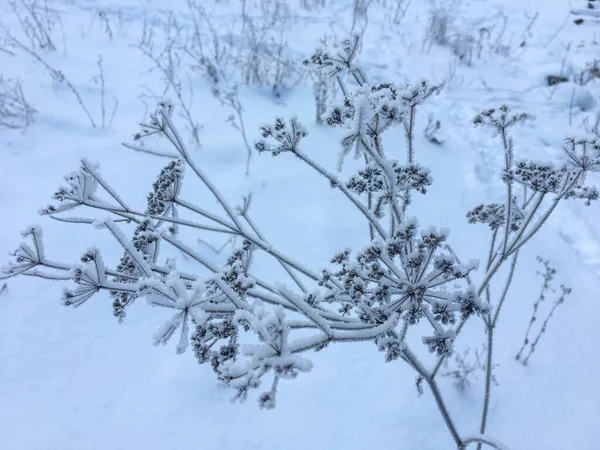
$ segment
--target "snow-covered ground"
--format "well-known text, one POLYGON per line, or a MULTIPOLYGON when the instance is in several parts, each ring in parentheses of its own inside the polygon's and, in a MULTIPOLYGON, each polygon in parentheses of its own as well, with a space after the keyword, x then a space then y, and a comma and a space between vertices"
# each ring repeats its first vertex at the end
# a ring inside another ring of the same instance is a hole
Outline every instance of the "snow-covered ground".
MULTIPOLYGON (((242 405, 229 402, 232 392, 220 388, 210 367, 200 366, 190 352, 178 357, 171 346, 152 347, 151 335, 166 319, 164 312, 137 301, 121 325, 112 316, 111 298, 101 293, 77 310, 60 306, 61 284, 33 278, 13 278, 0 298, 0 448, 13 450, 158 449, 356 450, 363 449, 439 450, 455 447, 429 392, 418 396, 413 369, 398 361, 387 365, 373 344, 338 344, 311 355, 313 370, 279 386, 278 404, 274 411, 258 410, 254 395, 242 405)), ((394 1, 373 1, 359 59, 370 79, 402 82, 423 79, 447 83, 441 94, 428 100, 418 114, 417 160, 432 171, 434 185, 413 210, 423 224, 451 228, 451 243, 463 258, 485 259, 489 236, 486 227, 467 224, 465 213, 481 202, 503 201, 504 187, 499 177, 504 157, 498 138, 472 125, 473 116, 484 109, 507 103, 514 111, 535 114, 536 120, 512 130, 517 155, 534 159, 556 159, 564 136, 583 132, 582 122, 600 112, 599 79, 580 87, 570 82, 548 87, 547 74, 571 76, 600 55, 600 2, 545 0, 479 0, 446 2, 453 29, 475 37, 489 29, 490 40, 483 39, 481 55, 474 54, 470 65, 459 61, 448 46, 428 45, 427 33, 432 1, 411 1, 399 26, 389 23, 394 1), (422 133, 430 113, 441 123, 442 147, 428 142, 422 133)), ((34 222, 43 226, 48 257, 65 262, 75 261, 91 244, 102 249, 108 266, 116 265, 123 252, 107 233, 88 226, 59 223, 36 214, 83 156, 99 163, 104 177, 130 202, 141 206, 164 161, 122 147, 166 85, 138 47, 144 28, 154 23, 157 43, 172 10, 186 31, 191 25, 184 0, 48 0, 63 22, 52 33, 57 51, 39 53, 75 85, 97 124, 101 122, 101 90, 97 79, 99 54, 103 59, 107 123, 116 98, 119 102, 111 126, 93 128, 66 84, 54 82, 45 67, 28 54, 8 46, 15 56, 0 51, 0 76, 22 78, 25 95, 38 112, 25 131, 0 128, 0 256, 3 264, 21 240, 19 232, 34 222)), ((600 308, 600 207, 568 200, 525 249, 496 334, 496 367, 488 433, 515 450, 595 450, 600 448, 597 431, 600 420, 600 308), (515 361, 541 284, 537 254, 557 268, 557 280, 574 291, 558 309, 527 368, 515 361)), ((193 157, 235 205, 249 192, 253 192, 252 216, 275 247, 313 268, 324 267, 339 249, 365 244, 365 223, 320 176, 288 156, 253 155, 248 176, 244 176, 246 152, 241 135, 225 121, 232 111, 212 97, 208 83, 185 67, 181 78, 195 89, 190 111, 201 127, 193 157)), ((255 141, 260 126, 278 116, 298 116, 311 132, 303 145, 307 154, 334 170, 339 148, 337 131, 316 126, 311 85, 305 82, 275 98, 263 87, 242 87, 240 94, 248 138, 255 141)), ((352 24, 353 0, 328 0, 325 9, 306 10, 299 1, 287 0, 295 18, 286 29, 287 57, 302 61, 325 33, 344 39, 352 24)), ((477 434, 483 395, 483 371, 465 392, 457 391, 450 378, 442 378, 441 385, 461 433, 477 434)), ((239 0, 201 0, 220 30, 242 11, 239 0)), ((456 342, 456 349, 479 348, 485 337, 480 320, 472 320, 456 342)), ((22 30, 8 0, 0 3, 0 24, 22 39, 22 30)), ((404 139, 400 131, 387 137, 386 150, 402 160, 404 139)), ((259 272, 275 279, 284 273, 272 260, 258 260, 259 272)), ((217 263, 225 256, 216 255, 191 232, 189 242, 217 263)), ((205 191, 187 193, 198 204, 214 205, 205 191)), ((173 252, 188 272, 195 267, 173 252)), ((226 241, 217 237, 209 244, 220 247, 226 241)), ((186 135, 186 119, 176 118, 186 135)))

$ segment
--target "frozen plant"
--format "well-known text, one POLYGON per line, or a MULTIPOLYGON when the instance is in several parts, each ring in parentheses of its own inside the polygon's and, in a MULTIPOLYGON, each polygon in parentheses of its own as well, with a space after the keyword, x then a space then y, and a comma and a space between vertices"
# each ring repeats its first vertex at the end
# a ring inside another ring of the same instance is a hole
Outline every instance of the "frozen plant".
POLYGON ((556 269, 550 266, 549 261, 545 260, 538 256, 536 260, 544 265, 544 272, 537 272, 543 279, 542 287, 539 295, 533 306, 533 311, 525 336, 523 344, 515 358, 516 360, 520 360, 525 349, 529 344, 529 350, 522 362, 523 365, 527 365, 528 361, 535 350, 543 333, 545 333, 548 324, 558 306, 564 302, 566 296, 571 294, 572 288, 567 288, 561 284, 560 287, 561 292, 557 300, 554 302, 538 332, 537 336, 531 342, 530 337, 531 328, 538 319, 537 314, 541 303, 544 302, 549 291, 555 292, 550 286, 551 281, 553 281, 556 275, 556 269))
POLYGON ((242 0, 241 20, 242 24, 239 36, 235 36, 234 46, 238 48, 236 66, 240 71, 242 84, 265 86, 271 89, 272 96, 278 100, 284 91, 298 84, 303 80, 304 74, 298 67, 295 60, 289 58, 290 48, 287 41, 289 27, 293 20, 291 9, 289 2, 280 0, 261 0, 253 5, 249 2, 242 0))
POLYGON ((352 18, 351 33, 356 33, 361 39, 361 43, 364 36, 369 23, 369 19, 368 15, 369 9, 374 0, 353 0, 353 9, 352 18))
POLYGON ((160 50, 156 49, 152 40, 146 42, 146 45, 141 44, 136 46, 153 64, 151 71, 157 70, 161 75, 165 84, 161 97, 164 97, 169 92, 173 94, 178 101, 178 105, 183 111, 182 117, 186 120, 187 124, 192 136, 193 141, 196 146, 200 145, 199 135, 200 127, 194 120, 191 113, 191 109, 193 104, 194 90, 191 81, 188 76, 187 92, 184 91, 185 85, 179 75, 182 63, 184 53, 183 34, 183 27, 172 12, 168 16, 167 22, 163 28, 164 38, 164 47, 160 50))
POLYGON ((564 303, 566 296, 571 294, 572 290, 571 288, 568 288, 561 284, 560 287, 561 292, 559 297, 553 304, 538 333, 533 342, 531 342, 528 354, 522 361, 523 365, 527 365, 530 358, 535 351, 542 335, 546 332, 548 324, 552 317, 556 309, 560 304, 564 303))
POLYGON ((575 73, 573 77, 573 81, 580 86, 584 86, 596 79, 600 78, 600 60, 595 60, 586 63, 584 68, 575 73))
MULTIPOLYGON (((311 71, 313 81, 313 92, 316 109, 316 123, 322 125, 324 121, 323 118, 329 105, 335 97, 337 90, 335 80, 328 73, 327 75, 324 71, 315 70, 311 71)), ((331 38, 328 35, 319 40, 319 44, 324 47, 328 45, 331 38)))
POLYGON ((479 49, 481 43, 481 39, 478 41, 471 35, 459 29, 456 24, 457 10, 460 8, 458 2, 454 1, 449 4, 436 1, 433 3, 429 13, 429 17, 423 46, 428 52, 432 45, 448 46, 456 57, 462 64, 471 65, 475 52, 475 48, 479 49))
POLYGON ((29 103, 25 97, 20 80, 5 78, 0 74, 0 127, 4 127, 13 129, 24 128, 30 125, 33 120, 33 116, 37 111, 29 103))
MULTIPOLYGON (((462 353, 455 351, 452 356, 452 362, 448 358, 444 363, 446 370, 442 375, 453 379, 455 385, 459 391, 464 392, 470 385, 470 378, 478 379, 477 372, 481 371, 485 373, 486 367, 482 360, 482 358, 486 351, 485 344, 480 351, 477 347, 472 354, 470 348, 465 349, 462 353)), ((496 378, 492 375, 493 382, 497 384, 496 378)))
POLYGON ((469 222, 487 225, 492 233, 483 285, 478 291, 478 295, 485 295, 486 303, 492 305, 492 285, 490 281, 506 261, 510 261, 507 278, 502 284, 495 307, 482 316, 487 336, 485 394, 480 429, 480 433, 485 433, 491 396, 494 337, 501 310, 507 298, 517 266, 519 251, 542 227, 559 204, 568 199, 581 199, 588 206, 599 197, 597 188, 585 184, 587 173, 600 171, 600 144, 596 140, 567 138, 563 147, 564 159, 560 164, 530 160, 515 160, 513 141, 509 133, 510 128, 534 119, 526 113, 514 114, 507 106, 503 106, 485 111, 474 118, 474 125, 487 127, 499 138, 504 156, 504 169, 501 177, 506 187, 505 202, 477 206, 467 214, 469 222))
POLYGON ((194 24, 194 31, 186 44, 185 49, 186 54, 192 58, 193 62, 191 68, 201 74, 211 87, 211 94, 224 106, 228 107, 233 112, 228 116, 227 121, 241 136, 247 152, 246 165, 246 174, 248 176, 251 158, 253 152, 248 139, 244 116, 245 111, 239 95, 239 85, 236 81, 231 66, 236 66, 232 61, 232 43, 222 39, 212 21, 202 6, 188 0, 188 8, 194 24), (210 32, 209 40, 202 36, 200 30, 203 23, 210 32), (206 45, 207 41, 211 45, 206 45))
MULTIPOLYGON (((392 25, 396 26, 400 25, 401 22, 405 16, 410 5, 412 0, 391 0, 389 6, 391 9, 392 13, 390 17, 392 25)), ((385 0, 383 0, 384 7, 388 7, 385 0)))
POLYGON ((593 123, 590 123, 589 117, 584 118, 582 126, 588 134, 593 135, 600 139, 600 111, 597 111, 593 120, 593 123))
POLYGON ((106 11, 107 10, 99 9, 93 17, 89 27, 91 29, 97 19, 99 20, 100 26, 111 42, 114 36, 111 25, 109 17, 106 11))
POLYGON ((31 50, 41 50, 56 51, 57 48, 53 40, 52 35, 57 24, 62 25, 60 16, 56 9, 52 8, 47 0, 9 0, 9 4, 20 25, 21 30, 29 42, 31 50))
MULTIPOLYGON (((483 444, 497 450, 508 447, 483 433, 465 434, 458 429, 435 377, 466 321, 477 315, 486 323, 490 340, 505 294, 497 305, 490 301, 490 282, 509 259, 514 272, 516 252, 534 236, 562 200, 576 197, 592 201, 596 191, 583 185, 586 172, 600 169, 600 147, 594 142, 573 140, 565 150, 571 159, 561 166, 534 162, 514 162, 508 128, 529 116, 511 114, 506 107, 482 113, 475 122, 492 127, 505 142, 506 166, 502 176, 509 189, 506 205, 480 205, 468 217, 489 226, 494 234, 485 272, 477 285, 473 280, 478 266, 476 261, 463 262, 449 244, 449 230, 419 225, 418 219, 409 215, 412 195, 425 195, 433 181, 430 171, 418 163, 414 140, 415 112, 426 99, 441 89, 423 80, 412 85, 370 84, 354 61, 359 38, 345 39, 336 54, 320 48, 308 62, 345 81, 344 99, 328 109, 325 124, 344 129, 340 160, 353 151, 365 164, 345 180, 310 157, 304 148, 308 130, 294 117, 288 120, 278 118, 260 128, 261 137, 254 146, 259 152, 294 159, 316 171, 364 219, 366 244, 356 249, 344 248, 332 256, 329 266, 317 269, 305 266, 273 246, 253 218, 248 200, 237 207, 229 202, 201 166, 196 163, 173 121, 173 105, 163 100, 127 147, 168 159, 151 188, 144 207, 134 207, 100 174, 99 165, 84 159, 78 169, 66 176, 66 185, 57 190, 52 204, 42 209, 42 214, 57 220, 105 230, 124 251, 117 267, 106 267, 100 248, 90 247, 75 264, 56 261, 46 255, 41 227, 29 226, 22 235, 31 242, 19 245, 1 278, 23 275, 71 281, 74 286, 64 291, 63 304, 77 308, 102 291, 113 297, 113 314, 123 321, 131 304, 141 298, 170 315, 154 336, 154 344, 166 344, 176 336, 175 352, 182 353, 191 346, 198 362, 209 365, 220 382, 236 391, 234 398, 243 401, 259 387, 258 406, 267 409, 275 408, 279 384, 311 371, 310 353, 336 343, 372 342, 387 362, 402 361, 412 367, 429 390, 457 449, 464 450, 471 444, 483 444), (239 239, 225 263, 219 267, 181 239, 180 228, 191 228, 196 233, 214 233, 239 239), (394 126, 404 131, 408 148, 403 162, 386 153, 382 137, 394 126), (287 271, 286 279, 268 279, 257 275, 255 255, 260 252, 271 257, 287 271), (220 207, 220 213, 189 200, 198 197, 197 189, 186 191, 185 176, 197 178, 220 207), (180 271, 174 261, 161 259, 161 247, 173 247, 199 264, 194 274, 180 271), (170 148, 154 150, 143 142, 162 138, 170 148), (420 353, 431 352, 439 361, 434 368, 428 368, 420 353), (85 215, 89 208, 107 214, 101 221, 85 215), (525 193, 523 205, 515 200, 515 186, 521 186, 525 193), (419 333, 421 345, 409 344, 408 333, 419 333)), ((486 378, 491 378, 491 342, 487 349, 486 378)))
POLYGON ((118 100, 113 99, 113 106, 111 114, 107 124, 107 116, 105 95, 106 89, 106 82, 104 72, 103 60, 102 55, 98 55, 97 64, 99 72, 96 76, 92 77, 91 81, 99 85, 100 89, 100 96, 101 118, 101 128, 104 129, 108 126, 111 126, 115 116, 118 106, 118 100))
POLYGON ((518 38, 514 39, 514 33, 508 41, 505 37, 510 20, 500 8, 498 14, 501 23, 486 27, 481 27, 477 33, 466 32, 456 23, 456 19, 459 15, 460 2, 456 1, 443 3, 435 1, 430 9, 428 25, 423 45, 424 49, 429 49, 432 44, 449 47, 459 62, 468 66, 472 65, 474 59, 481 59, 484 51, 488 54, 498 54, 506 57, 516 49, 521 49, 526 46, 527 41, 531 35, 531 30, 538 18, 538 12, 531 16, 527 26, 520 34, 518 38))
POLYGON ((7 38, 7 43, 12 47, 27 54, 44 67, 54 82, 58 84, 64 84, 72 93, 87 117, 92 127, 96 128, 97 124, 82 98, 79 91, 62 70, 57 69, 51 65, 33 48, 29 47, 13 36, 14 35, 9 34, 5 37, 7 38))
POLYGON ((442 46, 449 44, 452 36, 457 5, 455 1, 449 4, 435 0, 432 4, 431 8, 429 12, 429 16, 426 34, 426 42, 433 43, 442 46))

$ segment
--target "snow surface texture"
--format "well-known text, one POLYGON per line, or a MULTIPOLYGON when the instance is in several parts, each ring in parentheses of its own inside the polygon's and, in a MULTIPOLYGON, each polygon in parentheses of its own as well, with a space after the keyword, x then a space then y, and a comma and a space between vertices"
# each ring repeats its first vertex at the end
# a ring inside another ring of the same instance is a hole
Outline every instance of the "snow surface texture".
MULTIPOLYGON (((435 450, 455 447, 430 394, 417 395, 413 370, 403 363, 386 364, 372 344, 331 345, 326 351, 309 355, 315 367, 295 381, 281 384, 275 411, 259 410, 253 398, 242 405, 230 403, 231 391, 219 389, 213 373, 188 354, 178 357, 171 347, 152 347, 152 334, 167 317, 139 301, 121 325, 112 317, 109 297, 104 294, 77 310, 60 307, 61 284, 28 278, 11 279, 0 295, 0 448, 21 450, 148 449, 378 449, 435 450)), ((476 204, 501 200, 504 188, 498 177, 504 160, 496 139, 470 125, 474 115, 501 104, 536 115, 536 120, 513 131, 517 154, 534 159, 554 158, 565 135, 582 129, 584 118, 593 124, 598 108, 598 84, 594 80, 581 87, 571 82, 547 87, 546 75, 573 76, 598 54, 598 17, 580 0, 571 6, 560 0, 464 1, 452 1, 450 43, 462 42, 460 32, 476 37, 485 28, 492 38, 479 57, 453 54, 450 45, 439 46, 427 39, 431 2, 411 2, 399 26, 389 22, 394 2, 373 2, 359 59, 372 79, 406 81, 424 78, 447 84, 441 95, 431 98, 420 112, 416 145, 419 163, 430 168, 435 181, 418 213, 421 224, 448 227, 457 254, 483 259, 488 245, 486 229, 466 224, 465 214, 476 204), (437 146, 420 135, 429 113, 442 123, 444 146, 437 146)), ((62 24, 54 29, 55 52, 40 54, 75 85, 98 127, 93 128, 71 90, 48 75, 48 69, 24 52, 1 44, 0 75, 21 79, 26 97, 38 113, 26 131, 0 129, 0 255, 16 249, 20 231, 33 222, 42 222, 48 257, 74 262, 91 245, 103 249, 106 265, 114 266, 123 252, 106 232, 39 219, 34 212, 46 203, 65 173, 74 169, 84 157, 101 163, 102 173, 122 196, 142 202, 164 161, 128 151, 118 144, 129 139, 144 116, 144 102, 152 108, 165 83, 137 47, 147 23, 167 23, 170 9, 185 19, 185 1, 54 0, 48 4, 60 14, 62 24), (113 123, 102 129, 97 57, 103 55, 107 123, 116 98, 119 102, 113 123)), ((521 264, 497 329, 495 378, 488 431, 514 450, 598 450, 597 426, 600 421, 599 309, 600 287, 600 211, 597 204, 585 208, 580 202, 566 202, 520 256, 521 264), (560 282, 574 289, 567 302, 559 308, 527 368, 514 361, 539 290, 537 254, 551 261, 560 282)), ((192 156, 231 200, 253 191, 253 216, 275 247, 314 267, 323 267, 334 253, 364 238, 364 221, 339 221, 339 217, 356 217, 319 176, 289 158, 253 155, 248 178, 244 176, 246 153, 241 135, 225 121, 232 111, 211 96, 209 85, 198 75, 184 82, 193 84, 192 116, 199 124, 200 147, 192 156)), ((304 145, 310 156, 331 169, 337 165, 337 136, 328 129, 315 127, 311 87, 302 83, 274 98, 267 86, 241 89, 247 135, 254 141, 260 126, 276 117, 296 114, 311 132, 304 145)), ((311 12, 290 1, 298 17, 287 29, 288 58, 306 58, 324 33, 344 38, 352 26, 353 1, 331 0, 326 8, 311 12)), ((475 435, 478 428, 483 394, 482 372, 463 393, 456 390, 448 378, 441 383, 459 430, 475 435)), ((240 1, 205 1, 217 21, 240 15, 240 1)), ((454 345, 459 349, 485 340, 480 322, 473 320, 454 345)), ((19 37, 23 33, 8 1, 0 3, 0 24, 19 37)), ((278 270, 266 261, 261 272, 278 270)), ((198 243, 197 248, 212 255, 206 244, 198 243)), ((224 255, 210 256, 219 264, 224 255)))

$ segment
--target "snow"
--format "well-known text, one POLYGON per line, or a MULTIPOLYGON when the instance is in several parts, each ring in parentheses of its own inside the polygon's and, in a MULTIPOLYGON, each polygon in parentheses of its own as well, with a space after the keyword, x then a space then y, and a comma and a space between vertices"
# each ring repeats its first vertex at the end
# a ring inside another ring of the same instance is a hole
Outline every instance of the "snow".
MULTIPOLYGON (((307 354, 310 361, 293 357, 296 365, 311 373, 278 384, 275 410, 259 410, 254 392, 244 404, 230 403, 232 392, 222 389, 209 367, 198 365, 191 352, 177 356, 173 344, 155 347, 151 339, 157 328, 181 325, 178 314, 165 324, 171 312, 136 301, 122 325, 112 315, 111 298, 103 292, 75 310, 60 305, 62 283, 18 276, 0 287, 0 448, 23 450, 169 449, 284 450, 380 449, 431 450, 455 448, 429 391, 419 398, 413 369, 400 360, 388 364, 372 342, 332 343, 321 351, 307 354)), ((544 77, 598 58, 597 23, 600 4, 590 11, 585 1, 531 0, 465 0, 454 2, 453 30, 474 33, 486 26, 499 45, 466 65, 459 62, 448 47, 423 45, 431 1, 412 1, 400 26, 391 26, 384 0, 373 3, 358 60, 369 79, 402 83, 427 79, 434 83, 447 82, 441 93, 428 99, 417 115, 416 162, 430 170, 434 181, 426 196, 415 196, 412 212, 424 228, 450 229, 448 242, 464 262, 476 257, 483 262, 473 279, 481 280, 489 237, 488 227, 467 224, 466 213, 480 203, 501 202, 505 187, 499 177, 505 160, 499 139, 471 125, 474 116, 485 109, 507 104, 516 112, 531 112, 537 119, 513 130, 516 159, 556 160, 565 136, 583 132, 581 125, 586 117, 592 122, 598 110, 600 79, 581 87, 570 82, 548 88, 544 77), (441 122, 444 144, 437 147, 421 135, 430 113, 441 122), (509 19, 501 36, 503 15, 509 19)), ((59 51, 43 54, 49 64, 62 71, 78 89, 96 122, 101 124, 100 86, 91 79, 98 75, 97 56, 103 55, 107 115, 118 99, 114 121, 105 129, 93 127, 70 90, 52 79, 40 63, 15 49, 16 57, 0 51, 0 75, 22 78, 24 93, 38 112, 25 131, 0 128, 0 266, 21 243, 20 231, 33 221, 44 229, 43 254, 51 261, 76 262, 90 245, 101 250, 105 266, 115 267, 123 253, 112 235, 127 243, 132 228, 96 217, 109 231, 37 217, 36 211, 48 202, 65 175, 82 166, 80 160, 100 161, 101 169, 94 168, 118 195, 118 204, 141 206, 166 160, 124 148, 120 142, 129 142, 165 85, 137 46, 145 23, 165 23, 171 9, 189 24, 184 0, 50 0, 63 22, 53 35, 59 51), (98 11, 108 16, 113 38, 109 39, 98 11)), ((597 427, 600 422, 600 361, 598 357, 600 278, 600 206, 567 200, 519 255, 520 264, 497 327, 495 378, 487 435, 514 450, 598 450, 597 427), (541 284, 536 274, 538 254, 557 268, 557 282, 573 288, 573 293, 558 309, 527 368, 515 361, 541 284)), ((190 131, 176 110, 171 120, 178 124, 190 158, 234 207, 252 191, 251 216, 269 242, 268 249, 289 255, 304 268, 320 268, 344 248, 362 249, 369 243, 365 217, 322 176, 290 154, 252 156, 249 177, 245 177, 246 151, 241 135, 226 122, 232 111, 211 96, 210 87, 197 73, 184 82, 194 85, 193 118, 201 125, 199 149, 189 138, 190 131)), ((266 87, 239 88, 249 140, 259 139, 259 125, 296 116, 310 133, 299 144, 306 159, 344 179, 363 163, 347 157, 341 175, 336 172, 341 131, 316 126, 311 86, 301 84, 274 98, 266 87)), ((332 0, 324 11, 310 13, 291 0, 286 3, 298 14, 286 30, 290 56, 299 61, 309 56, 319 38, 328 33, 344 39, 352 23, 352 0, 332 0)), ((440 378, 445 398, 463 436, 478 437, 484 376, 481 372, 465 393, 457 391, 449 378, 440 378)), ((180 227, 187 254, 199 253, 209 266, 220 267, 225 255, 212 252, 207 243, 219 249, 229 237, 215 234, 200 244, 198 231, 180 227)), ((225 215, 210 193, 189 175, 183 186, 187 199, 214 214, 225 215)), ((202 1, 224 30, 241 9, 238 0, 202 1)), ((485 341, 482 323, 474 317, 453 345, 458 351, 485 341)), ((290 284, 286 273, 273 259, 256 252, 257 275, 290 284)), ((383 144, 392 160, 404 158, 405 139, 398 129, 387 135, 383 144)), ((22 32, 8 2, 0 2, 0 23, 16 35, 22 32)), ((288 342, 291 349, 320 344, 328 338, 314 331, 288 342)), ((207 272, 172 250, 179 271, 204 276, 207 272)), ((88 199, 95 184, 83 184, 82 199, 88 199)), ((183 349, 188 332, 184 328, 179 348, 183 349)), ((166 145, 156 152, 174 154, 166 145)), ((41 237, 41 227, 28 228, 41 237)))

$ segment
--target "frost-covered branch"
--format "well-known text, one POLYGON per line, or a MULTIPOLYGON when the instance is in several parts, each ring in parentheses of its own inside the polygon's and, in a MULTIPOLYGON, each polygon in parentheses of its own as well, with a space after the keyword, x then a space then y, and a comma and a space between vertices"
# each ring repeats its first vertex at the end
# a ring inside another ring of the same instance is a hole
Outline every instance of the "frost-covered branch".
POLYGON ((501 178, 507 185, 505 202, 479 205, 467 214, 469 222, 490 226, 491 242, 479 283, 474 282, 478 261, 463 262, 449 244, 449 229, 423 226, 410 213, 412 195, 426 195, 433 179, 429 170, 419 165, 414 140, 416 113, 422 103, 442 88, 423 81, 410 85, 370 84, 354 60, 358 46, 358 37, 344 41, 336 54, 320 49, 307 61, 317 69, 338 79, 345 98, 330 107, 325 116, 325 125, 344 129, 338 168, 351 151, 365 164, 345 179, 318 163, 304 147, 308 131, 295 117, 288 121, 279 118, 262 128, 254 149, 275 156, 286 153, 326 178, 368 223, 369 242, 361 248, 341 248, 322 269, 311 268, 272 246, 251 216, 249 196, 236 208, 190 153, 173 119, 173 105, 163 100, 126 147, 168 160, 149 190, 145 207, 133 206, 102 177, 98 166, 84 159, 78 169, 65 177, 66 185, 55 191, 53 204, 42 209, 43 214, 75 226, 95 225, 111 235, 123 254, 116 268, 105 267, 100 250, 92 247, 73 264, 53 262, 45 255, 40 228, 31 226, 24 235, 33 242, 21 244, 0 274, 1 278, 22 275, 61 280, 70 279, 75 287, 64 292, 63 303, 78 307, 100 292, 109 293, 115 315, 121 322, 132 304, 140 297, 170 315, 153 337, 154 345, 166 345, 177 333, 176 352, 181 354, 190 346, 199 363, 209 363, 218 379, 236 391, 234 399, 243 400, 268 378, 267 390, 257 396, 260 408, 274 408, 280 383, 312 370, 309 352, 320 351, 332 343, 372 342, 388 362, 404 360, 430 389, 440 413, 459 450, 474 442, 502 450, 505 446, 483 435, 463 437, 457 427, 435 378, 442 363, 453 351, 454 345, 469 317, 478 316, 485 322, 488 336, 484 410, 480 430, 485 431, 489 406, 494 330, 502 307, 507 300, 519 250, 533 238, 564 199, 582 199, 588 204, 598 198, 597 189, 585 185, 586 173, 600 171, 600 147, 595 141, 567 139, 562 165, 532 161, 515 161, 509 128, 530 118, 526 115, 513 115, 506 107, 482 113, 475 122, 492 127, 501 136, 505 160, 501 178), (225 234, 239 239, 223 264, 215 264, 182 238, 181 226, 197 233, 225 234), (183 180, 194 176, 218 205, 217 213, 186 199, 183 180), (406 135, 406 158, 396 159, 386 153, 383 137, 393 127, 399 127, 406 135), (255 254, 261 252, 285 268, 284 280, 258 276, 255 254), (180 272, 175 260, 160 258, 164 244, 179 250, 199 267, 195 274, 180 272), (419 359, 419 347, 408 343, 409 333, 419 333, 421 349, 438 356, 432 371, 419 359), (492 280, 511 258, 508 277, 497 301, 492 296, 492 280), (93 217, 65 217, 76 209, 94 211, 93 217), (161 141, 168 149, 152 150, 144 145, 149 140, 161 141), (515 194, 520 187, 525 193, 520 201, 515 194))

